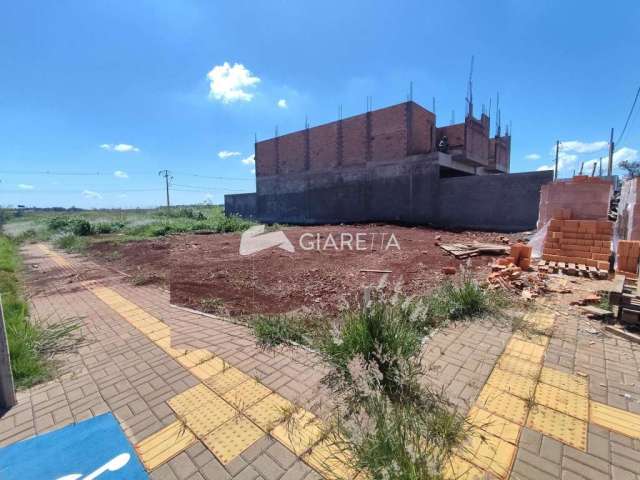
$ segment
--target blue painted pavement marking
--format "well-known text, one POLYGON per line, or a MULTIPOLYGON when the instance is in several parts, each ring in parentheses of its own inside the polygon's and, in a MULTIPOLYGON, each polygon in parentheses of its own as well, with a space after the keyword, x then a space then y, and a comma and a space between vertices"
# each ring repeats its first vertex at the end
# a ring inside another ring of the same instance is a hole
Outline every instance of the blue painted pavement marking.
POLYGON ((100 416, 19 442, 0 449, 0 480, 113 480, 117 479, 136 480, 149 479, 135 452, 112 414, 108 413, 100 416))

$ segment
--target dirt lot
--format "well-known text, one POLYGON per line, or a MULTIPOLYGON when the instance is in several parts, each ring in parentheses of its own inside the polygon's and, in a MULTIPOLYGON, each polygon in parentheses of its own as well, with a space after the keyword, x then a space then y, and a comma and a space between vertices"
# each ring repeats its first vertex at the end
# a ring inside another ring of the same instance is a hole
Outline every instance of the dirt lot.
MULTIPOLYGON (((247 256, 239 256, 240 234, 194 235, 180 235, 163 239, 122 244, 99 244, 92 247, 92 254, 110 266, 131 274, 133 283, 158 282, 171 290, 171 302, 214 313, 237 315, 257 313, 279 313, 299 310, 331 313, 356 300, 365 286, 378 284, 386 274, 361 270, 391 270, 386 279, 390 286, 398 288, 405 294, 418 294, 429 290, 443 280, 442 266, 460 266, 466 262, 457 260, 436 246, 436 242, 496 241, 501 234, 474 232, 455 233, 423 228, 409 228, 385 225, 365 225, 361 226, 327 226, 286 228, 284 232, 296 250, 293 254, 276 247, 247 256), (352 250, 344 245, 340 251, 341 233, 352 234, 352 250), (365 250, 355 250, 355 235, 360 234, 365 250), (305 250, 300 247, 300 238, 303 233, 311 234, 303 238, 303 244, 313 250, 305 250), (325 247, 330 235, 337 244, 335 249, 331 242, 325 247), (392 233, 400 249, 390 242, 392 233)), ((489 256, 472 258, 475 275, 484 276, 488 273, 489 256)), ((509 237, 515 239, 521 236, 514 234, 509 237)))

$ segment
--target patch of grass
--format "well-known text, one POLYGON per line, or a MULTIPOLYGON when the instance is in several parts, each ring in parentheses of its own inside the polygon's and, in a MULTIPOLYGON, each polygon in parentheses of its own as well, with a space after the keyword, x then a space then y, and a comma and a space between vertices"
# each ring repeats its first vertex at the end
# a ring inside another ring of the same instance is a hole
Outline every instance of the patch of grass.
POLYGON ((204 298, 200 300, 200 309, 205 312, 213 314, 220 313, 224 311, 224 303, 222 299, 218 298, 204 298))
POLYGON ((51 378, 55 370, 52 359, 56 354, 73 350, 82 339, 72 334, 78 329, 78 324, 74 321, 67 321, 50 325, 46 327, 32 321, 29 317, 28 307, 26 302, 23 298, 17 274, 20 266, 17 248, 17 244, 6 236, 0 236, 0 290, 11 359, 11 364, 14 381, 17 387, 27 387, 51 378))
POLYGON ((609 298, 607 294, 605 294, 601 296, 600 300, 597 305, 598 308, 609 311, 613 311, 609 298))
POLYGON ((272 348, 283 344, 292 345, 290 344, 309 345, 308 332, 304 325, 300 320, 279 315, 272 316, 259 316, 251 320, 251 327, 259 345, 264 348, 272 348))
POLYGON ((53 243, 56 247, 64 250, 68 252, 79 253, 85 251, 88 245, 88 241, 86 238, 70 233, 64 234, 56 238, 53 243))
POLYGON ((433 317, 450 320, 461 320, 480 317, 497 313, 510 305, 510 300, 500 289, 493 290, 482 287, 478 282, 464 274, 458 281, 447 281, 423 300, 430 313, 433 317))
POLYGON ((373 396, 362 411, 352 419, 342 424, 337 442, 339 447, 352 453, 351 458, 352 468, 357 471, 365 471, 369 478, 408 480, 442 479, 441 472, 456 446, 460 445, 466 435, 466 429, 464 417, 448 409, 442 404, 435 402, 425 409, 416 408, 416 405, 392 402, 380 396, 373 396))

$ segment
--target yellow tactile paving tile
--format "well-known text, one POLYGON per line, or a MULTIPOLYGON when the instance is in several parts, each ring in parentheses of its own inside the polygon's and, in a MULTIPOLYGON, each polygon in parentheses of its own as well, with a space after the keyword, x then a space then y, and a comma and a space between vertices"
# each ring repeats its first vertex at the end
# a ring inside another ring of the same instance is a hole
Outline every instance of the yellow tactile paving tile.
POLYGON ((223 395, 233 388, 241 384, 242 383, 251 379, 250 377, 234 367, 228 367, 221 372, 205 380, 204 383, 214 391, 220 395, 223 395))
POLYGON ((470 410, 467 416, 467 421, 473 426, 515 445, 518 441, 520 430, 520 425, 500 417, 484 409, 474 406, 470 410))
POLYGON ((541 369, 541 364, 532 362, 508 355, 503 354, 498 361, 497 368, 522 376, 537 379, 538 376, 541 369))
POLYGON ((183 451, 196 441, 194 434, 179 421, 176 421, 154 434, 138 443, 135 447, 137 453, 145 468, 150 471, 169 460, 183 451))
POLYGON ((243 416, 236 416, 212 432, 203 439, 203 443, 210 449, 222 464, 226 465, 266 434, 262 431, 247 418, 243 416))
POLYGON ((536 382, 533 378, 520 376, 505 370, 494 368, 486 384, 525 399, 531 398, 535 391, 536 382))
POLYGON ((217 357, 204 361, 204 362, 189 369, 190 373, 191 373, 200 380, 204 380, 222 372, 225 368, 225 364, 223 360, 217 357))
POLYGON ((485 480, 487 476, 484 471, 456 455, 454 455, 448 460, 443 469, 443 475, 446 480, 485 480))
POLYGON ((582 420, 587 421, 588 417, 589 407, 587 398, 547 384, 539 383, 536 388, 535 399, 536 404, 542 405, 582 420))
POLYGON ((539 329, 544 330, 548 330, 552 328, 554 324, 555 320, 555 316, 553 314, 538 312, 534 312, 525 315, 525 321, 539 329))
POLYGON ((322 434, 322 423, 311 413, 304 410, 299 410, 292 415, 279 425, 272 430, 272 436, 280 442, 295 454, 299 456, 304 453, 319 440, 322 434))
POLYGON ((525 341, 517 338, 512 338, 508 343, 505 350, 505 354, 513 356, 536 363, 541 362, 544 356, 545 351, 545 347, 532 342, 525 341))
POLYGON ((475 406, 501 416, 522 426, 526 420, 527 412, 527 403, 522 399, 510 394, 489 385, 485 385, 476 401, 475 406))
POLYGON ((288 412, 294 410, 294 405, 288 400, 276 393, 272 393, 252 406, 247 409, 244 413, 261 428, 266 431, 270 431, 286 417, 288 412))
POLYGON ((501 478, 506 478, 511 468, 512 463, 515 456, 516 446, 494 436, 489 434, 471 434, 459 452, 459 454, 462 458, 482 469, 490 472, 501 478))
POLYGON ((588 397, 588 382, 586 378, 576 375, 572 375, 555 369, 544 367, 541 369, 540 382, 559 388, 584 397, 588 397))
POLYGON ((204 349, 198 349, 196 350, 186 351, 184 354, 176 358, 176 361, 186 368, 189 369, 194 367, 197 365, 204 363, 204 362, 213 358, 214 354, 208 350, 204 349))
POLYGON ((173 358, 176 358, 185 354, 187 352, 183 349, 176 349, 172 347, 172 342, 170 337, 165 337, 156 341, 155 343, 170 356, 173 358))
POLYGON ((243 411, 256 403, 271 394, 271 390, 260 383, 252 379, 242 383, 233 388, 223 395, 224 399, 239 410, 243 411))
POLYGON ((304 461, 322 475, 326 480, 350 480, 355 478, 358 472, 352 468, 352 458, 348 451, 346 446, 341 442, 334 441, 327 439, 316 444, 303 458, 304 461))
POLYGON ((222 398, 205 385, 201 383, 171 398, 167 402, 172 409, 179 415, 184 415, 193 410, 201 407, 211 402, 215 402, 222 398))
POLYGON ((587 423, 576 418, 546 407, 541 405, 536 405, 530 411, 527 422, 527 427, 552 437, 566 444, 581 450, 586 451, 587 441, 587 423))
POLYGON ((590 404, 590 420, 594 423, 608 429, 636 439, 640 439, 640 415, 636 414, 597 402, 592 401, 590 404))
POLYGON ((187 426, 198 438, 202 438, 236 416, 237 414, 235 409, 222 399, 218 397, 215 401, 211 401, 189 412, 180 418, 187 426))

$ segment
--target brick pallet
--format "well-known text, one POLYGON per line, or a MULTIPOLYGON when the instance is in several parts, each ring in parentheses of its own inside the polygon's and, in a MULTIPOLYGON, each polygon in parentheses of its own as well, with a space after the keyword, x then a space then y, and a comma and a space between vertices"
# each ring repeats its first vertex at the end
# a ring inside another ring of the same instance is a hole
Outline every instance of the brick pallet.
POLYGON ((609 268, 609 260, 611 253, 611 242, 613 230, 613 223, 607 220, 570 220, 554 218, 550 220, 544 247, 542 259, 544 263, 538 266, 553 271, 558 270, 568 274, 577 275, 581 273, 586 276, 597 278, 605 278, 609 268))

